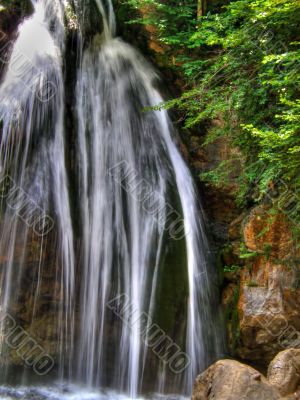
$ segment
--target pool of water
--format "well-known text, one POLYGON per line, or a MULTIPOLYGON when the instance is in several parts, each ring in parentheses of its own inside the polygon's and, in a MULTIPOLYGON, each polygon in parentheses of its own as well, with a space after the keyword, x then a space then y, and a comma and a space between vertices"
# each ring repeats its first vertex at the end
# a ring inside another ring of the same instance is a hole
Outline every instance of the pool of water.
MULTIPOLYGON (((111 391, 104 391, 102 392, 91 389, 84 388, 76 385, 63 385, 48 386, 22 386, 18 387, 6 386, 0 386, 0 399, 3 400, 129 400, 133 399, 126 395, 111 391)), ((188 398, 175 395, 167 395, 153 394, 145 397, 139 397, 135 400, 188 400, 188 398)))

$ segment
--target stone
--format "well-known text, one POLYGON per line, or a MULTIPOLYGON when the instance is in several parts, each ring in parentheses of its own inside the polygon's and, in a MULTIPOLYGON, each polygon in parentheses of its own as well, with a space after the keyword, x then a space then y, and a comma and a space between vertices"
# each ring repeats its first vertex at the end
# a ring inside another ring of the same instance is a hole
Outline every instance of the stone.
POLYGON ((268 380, 283 396, 294 393, 296 389, 300 389, 300 349, 289 349, 279 353, 272 361, 269 366, 267 376, 268 380))
POLYGON ((194 387, 192 398, 192 400, 276 400, 281 398, 279 391, 270 384, 264 376, 253 368, 233 360, 222 360, 215 363, 197 378, 194 387))
POLYGON ((235 354, 241 359, 254 361, 265 368, 278 352, 291 348, 300 348, 300 289, 298 284, 299 268, 297 261, 300 257, 299 251, 294 245, 291 226, 285 215, 279 214, 271 217, 266 207, 259 206, 253 209, 243 224, 243 235, 246 248, 249 253, 254 252, 253 257, 246 258, 246 267, 240 271, 240 292, 237 307, 239 323, 239 344, 235 354))

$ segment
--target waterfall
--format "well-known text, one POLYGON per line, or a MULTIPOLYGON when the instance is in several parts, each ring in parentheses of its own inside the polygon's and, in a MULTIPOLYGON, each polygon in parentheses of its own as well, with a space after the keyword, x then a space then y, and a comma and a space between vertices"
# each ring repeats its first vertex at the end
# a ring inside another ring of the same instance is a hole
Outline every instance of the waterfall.
POLYGON ((55 256, 61 267, 61 299, 68 312, 63 314, 59 309, 57 327, 60 343, 64 342, 64 337, 73 322, 74 261, 73 232, 70 211, 67 174, 65 164, 64 115, 64 87, 62 71, 62 58, 64 46, 63 5, 58 1, 42 0, 32 2, 34 9, 32 17, 22 23, 18 31, 18 37, 13 46, 3 82, 0 88, 0 119, 3 123, 0 153, 0 164, 2 175, 2 205, 4 212, 2 219, 2 232, 0 240, 0 255, 5 258, 4 271, 1 277, 2 288, 1 293, 1 308, 3 313, 11 312, 13 304, 17 303, 28 272, 29 255, 28 247, 33 240, 38 240, 38 245, 35 250, 39 255, 37 265, 32 266, 32 276, 37 276, 37 285, 27 290, 33 297, 32 309, 27 311, 31 316, 31 320, 35 320, 37 311, 36 302, 40 295, 41 281, 44 274, 45 265, 42 254, 45 249, 47 239, 46 234, 55 223, 59 243, 55 256))
MULTIPOLYGON (((52 351, 57 367, 56 377, 65 382, 80 384, 91 390, 113 390, 131 399, 149 393, 156 393, 154 399, 168 394, 189 395, 196 375, 221 355, 222 345, 212 259, 204 228, 204 216, 197 197, 191 174, 179 150, 177 135, 166 110, 156 111, 152 108, 163 101, 159 91, 160 80, 155 71, 135 49, 116 36, 116 19, 111 1, 94 0, 99 12, 99 33, 87 44, 81 36, 73 115, 75 121, 73 150, 75 157, 72 174, 76 176, 75 183, 70 184, 67 156, 70 144, 66 142, 65 115, 65 89, 63 61, 65 54, 64 13, 66 1, 32 0, 34 14, 20 25, 17 39, 13 45, 0 91, 0 119, 2 123, 2 135, 0 152, 2 215, 1 219, 0 256, 4 258, 1 280, 1 311, 11 315, 22 298, 29 269, 36 282, 26 290, 33 298, 30 309, 22 313, 30 313, 30 324, 25 328, 32 332, 46 307, 42 300, 46 279, 56 279, 57 287, 48 300, 54 311, 46 329, 52 332, 54 326, 56 348, 52 351), (39 257, 32 272, 30 249, 33 245, 39 257), (37 210, 42 215, 35 226, 32 209, 37 210), (45 256, 49 251, 52 258, 50 268, 45 256), (25 203, 29 203, 26 219, 23 211, 25 203)), ((76 1, 77 12, 87 4, 76 1)), ((79 22, 82 37, 84 22, 79 22)), ((2 343, 2 356, 6 346, 2 343)))

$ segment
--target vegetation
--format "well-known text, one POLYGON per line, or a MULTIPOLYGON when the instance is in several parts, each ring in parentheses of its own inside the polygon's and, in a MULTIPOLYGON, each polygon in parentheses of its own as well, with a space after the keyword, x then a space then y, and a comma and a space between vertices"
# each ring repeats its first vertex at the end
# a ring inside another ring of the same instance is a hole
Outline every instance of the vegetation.
POLYGON ((204 145, 211 143, 219 137, 223 137, 240 150, 231 160, 227 160, 201 176, 203 180, 215 185, 226 184, 231 177, 232 169, 239 165, 237 201, 241 205, 266 200, 276 209, 286 213, 289 219, 294 222, 295 229, 299 232, 300 218, 300 107, 299 93, 300 71, 299 65, 300 57, 299 45, 300 7, 298 0, 247 0, 212 2, 185 0, 179 2, 175 0, 122 0, 132 8, 134 17, 130 22, 151 25, 156 29, 158 40, 164 45, 173 69, 185 79, 187 89, 181 97, 158 107, 177 107, 184 115, 186 129, 199 126, 203 129, 208 127, 204 145), (138 9, 147 10, 147 13, 137 13, 138 9), (212 124, 216 120, 222 123, 212 124))
POLYGON ((225 314, 225 318, 227 325, 228 326, 231 338, 231 343, 233 352, 236 350, 240 343, 240 324, 238 310, 238 305, 240 288, 238 284, 233 290, 233 293, 230 301, 227 305, 225 314))
POLYGON ((231 265, 227 266, 228 265, 224 266, 224 272, 234 273, 235 272, 239 270, 240 268, 241 270, 241 266, 239 265, 231 265))

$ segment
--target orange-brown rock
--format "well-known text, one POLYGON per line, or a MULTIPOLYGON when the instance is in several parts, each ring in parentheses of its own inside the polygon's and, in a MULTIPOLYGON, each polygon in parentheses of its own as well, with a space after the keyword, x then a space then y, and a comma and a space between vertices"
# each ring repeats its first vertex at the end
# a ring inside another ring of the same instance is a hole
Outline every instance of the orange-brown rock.
POLYGON ((276 400, 281 398, 279 391, 271 385, 263 375, 254 369, 248 366, 233 360, 221 360, 212 365, 212 366, 197 378, 194 387, 192 398, 192 400, 276 400))
POLYGON ((240 295, 238 303, 238 309, 240 325, 239 330, 240 343, 237 350, 238 356, 244 359, 255 361, 265 366, 279 351, 293 347, 300 348, 300 290, 298 286, 299 272, 299 251, 295 247, 292 236, 290 223, 286 217, 281 214, 274 216, 269 214, 265 207, 259 207, 253 210, 244 225, 244 240, 249 254, 253 253, 253 257, 248 257, 247 266, 240 272, 240 295))
POLYGON ((249 366, 233 360, 222 360, 215 363, 203 373, 197 377, 195 382, 192 396, 192 400, 295 400, 299 400, 300 390, 300 350, 294 349, 291 349, 281 352, 273 359, 269 366, 267 379, 261 373, 249 366))
MULTIPOLYGON (((158 38, 158 34, 159 34, 158 30, 154 25, 146 24, 145 29, 147 33, 148 41, 148 48, 155 52, 156 53, 160 54, 164 54, 167 50, 167 46, 163 45, 159 39, 158 38)), ((154 12, 154 10, 153 6, 150 5, 139 7, 139 11, 143 18, 146 19, 154 12)))
POLYGON ((268 371, 268 379, 271 384, 278 389, 282 396, 288 395, 297 391, 300 390, 300 349, 289 349, 278 354, 272 361, 269 366, 268 371))

